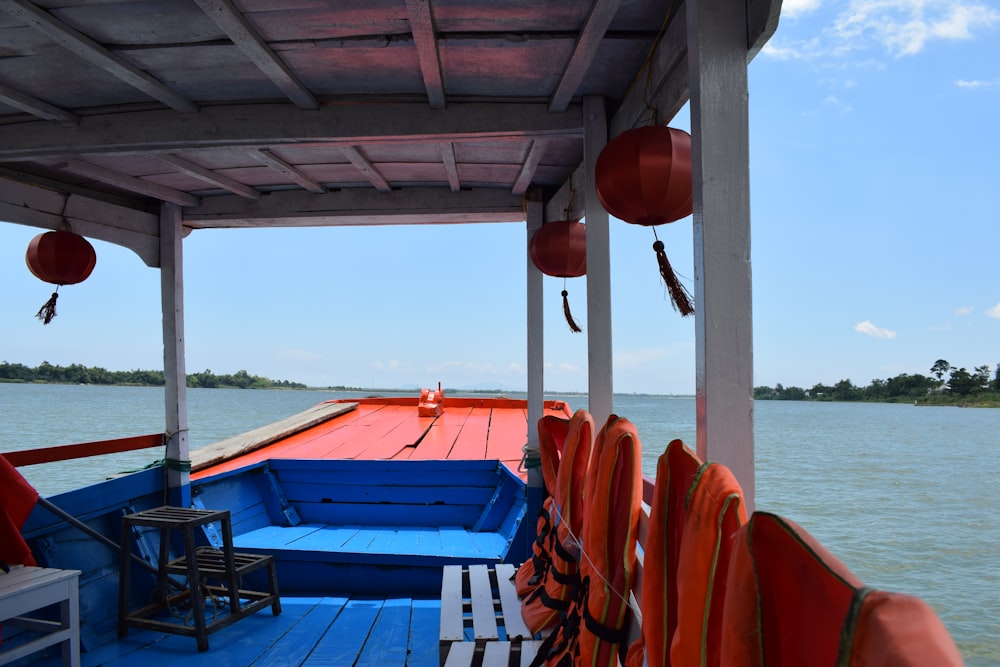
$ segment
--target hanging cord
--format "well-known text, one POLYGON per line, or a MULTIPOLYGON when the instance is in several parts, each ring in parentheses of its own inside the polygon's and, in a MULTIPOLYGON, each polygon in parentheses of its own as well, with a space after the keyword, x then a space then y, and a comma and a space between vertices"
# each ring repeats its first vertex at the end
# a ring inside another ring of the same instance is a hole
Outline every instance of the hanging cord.
POLYGON ((658 262, 660 274, 667 288, 673 308, 683 316, 689 316, 695 312, 690 293, 680 282, 676 276, 666 256, 663 242, 658 239, 655 228, 653 228, 655 241, 653 246, 658 262))

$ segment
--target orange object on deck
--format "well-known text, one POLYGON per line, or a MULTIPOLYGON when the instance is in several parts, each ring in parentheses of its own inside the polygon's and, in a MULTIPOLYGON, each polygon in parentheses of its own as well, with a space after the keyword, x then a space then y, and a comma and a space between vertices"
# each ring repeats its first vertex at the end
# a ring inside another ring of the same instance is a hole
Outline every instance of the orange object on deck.
POLYGON ((21 534, 20 530, 38 500, 38 493, 4 456, 0 454, 0 561, 6 565, 21 564, 35 566, 36 562, 29 547, 21 534))
POLYGON ((782 516, 757 511, 737 534, 731 562, 725 606, 721 661, 723 665, 736 664, 754 667, 765 665, 822 664, 849 665, 855 667, 949 667, 964 664, 952 638, 928 605, 915 597, 866 589, 858 578, 804 529, 782 516))
MULTIPOLYGON (((742 489, 729 468, 721 464, 709 462, 700 469, 686 500, 686 511, 676 572, 677 602, 677 622, 670 648, 670 664, 674 666, 697 665, 710 666, 736 664, 720 660, 720 645, 723 628, 724 607, 732 546, 738 530, 747 520, 742 489)), ((800 664, 824 664, 819 661, 808 661, 800 664)))
POLYGON ((555 519, 552 526, 553 537, 549 551, 549 563, 538 588, 522 602, 522 617, 531 633, 536 633, 553 626, 568 609, 572 598, 576 594, 580 584, 579 571, 579 541, 582 537, 584 506, 585 499, 583 493, 586 472, 589 466, 595 428, 593 418, 586 410, 578 410, 571 419, 559 467, 554 507, 555 519))
POLYGON ((629 666, 642 666, 644 647, 647 667, 667 667, 671 665, 670 647, 678 623, 678 565, 682 535, 686 518, 688 493, 704 463, 680 439, 674 439, 658 459, 655 483, 649 517, 649 529, 644 549, 643 578, 640 603, 643 617, 642 636, 629 650, 629 666))
POLYGON ((538 422, 540 465, 544 484, 547 495, 540 510, 536 526, 536 534, 532 546, 532 558, 521 565, 515 574, 515 588, 519 597, 529 596, 543 583, 543 579, 551 563, 552 542, 555 534, 555 524, 558 519, 556 509, 558 503, 557 482, 562 453, 570 426, 570 421, 554 415, 545 415, 538 422))
POLYGON ((444 393, 439 382, 438 387, 436 391, 426 388, 422 390, 418 406, 418 416, 423 417, 436 417, 441 415, 443 408, 444 393))
POLYGON ((628 420, 613 415, 606 426, 603 446, 598 446, 596 454, 599 458, 593 488, 595 493, 587 498, 583 545, 586 556, 580 563, 585 594, 579 631, 579 651, 581 664, 591 667, 615 667, 618 663, 618 649, 628 609, 628 597, 636 571, 636 545, 638 522, 642 499, 641 446, 635 426, 628 420))

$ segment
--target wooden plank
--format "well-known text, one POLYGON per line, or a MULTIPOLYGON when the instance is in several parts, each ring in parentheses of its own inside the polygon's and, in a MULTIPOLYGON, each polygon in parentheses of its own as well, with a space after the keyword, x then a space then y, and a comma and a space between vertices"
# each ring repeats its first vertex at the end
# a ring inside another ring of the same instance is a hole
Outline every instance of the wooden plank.
POLYGON ((521 642, 520 667, 529 667, 540 649, 543 642, 540 640, 531 640, 521 642))
POLYGON ((441 604, 439 600, 426 600, 416 599, 412 601, 409 629, 409 657, 407 661, 407 667, 439 667, 440 663, 439 652, 439 641, 437 637, 439 633, 440 611, 441 604))
POLYGON ((408 653, 411 600, 407 598, 387 599, 382 606, 354 667, 404 667, 407 663, 408 653))
POLYGON ((476 646, 473 642, 456 641, 451 643, 448 652, 446 661, 444 667, 471 667, 476 646))
POLYGON ((476 640, 498 640, 498 634, 491 582, 487 566, 483 565, 471 565, 468 567, 470 586, 470 596, 472 608, 474 636, 476 640))
POLYGON ((443 566, 439 637, 441 641, 461 642, 464 637, 464 611, 462 583, 463 575, 463 569, 461 565, 443 566))
POLYGON ((483 655, 482 667, 508 667, 511 647, 511 643, 507 641, 490 641, 485 644, 483 655))
POLYGON ((383 604, 383 600, 357 600, 353 599, 348 602, 303 664, 303 666, 313 667, 321 665, 340 666, 354 664, 363 647, 383 604))
POLYGON ((485 458, 490 459, 507 460, 520 459, 522 455, 522 446, 527 442, 528 434, 528 426, 525 413, 518 411, 508 411, 494 410, 491 414, 491 418, 487 437, 485 458))
POLYGON ((164 437, 162 433, 136 436, 106 440, 5 452, 1 454, 15 467, 67 460, 154 447, 162 447, 164 443, 164 437))
POLYGON ((488 434, 491 410, 487 408, 473 408, 465 421, 462 429, 449 455, 449 459, 485 459, 487 438, 488 434))
POLYGON ((524 623, 521 613, 521 603, 517 596, 515 584, 512 579, 516 570, 515 565, 499 563, 494 568, 506 633, 508 639, 531 639, 532 635, 524 623))
POLYGON ((191 452, 192 471, 201 470, 259 449, 294 434, 358 408, 356 403, 323 403, 307 410, 279 421, 222 441, 207 445, 191 452))

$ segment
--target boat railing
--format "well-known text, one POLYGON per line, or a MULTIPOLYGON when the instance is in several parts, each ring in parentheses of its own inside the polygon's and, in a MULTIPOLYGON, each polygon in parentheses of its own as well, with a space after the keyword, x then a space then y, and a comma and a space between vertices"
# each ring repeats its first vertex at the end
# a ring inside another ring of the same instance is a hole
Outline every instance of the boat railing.
POLYGON ((17 467, 69 460, 164 446, 164 433, 156 433, 80 443, 36 448, 5 452, 1 453, 13 466, 17 467))

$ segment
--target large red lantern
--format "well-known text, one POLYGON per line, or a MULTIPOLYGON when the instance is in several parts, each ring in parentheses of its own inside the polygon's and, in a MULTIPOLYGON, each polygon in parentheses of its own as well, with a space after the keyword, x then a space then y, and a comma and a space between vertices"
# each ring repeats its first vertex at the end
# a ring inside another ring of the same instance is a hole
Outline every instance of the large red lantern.
MULTIPOLYGON (((529 253, 534 264, 540 271, 549 276, 566 278, 583 276, 586 272, 586 227, 581 221, 561 220, 545 224, 535 232, 529 242, 529 253)), ((568 293, 564 286, 562 293, 564 314, 572 331, 578 332, 582 330, 572 317, 569 306, 568 293)))
POLYGON ((595 167, 595 186, 599 199, 606 210, 617 218, 630 223, 651 226, 675 221, 692 214, 692 188, 691 137, 687 132, 663 126, 647 126, 626 131, 608 142, 598 157, 595 167))
POLYGON ((28 268, 39 279, 57 286, 56 291, 35 315, 47 325, 56 315, 55 308, 59 286, 81 283, 88 278, 96 265, 96 253, 90 243, 83 237, 68 231, 52 231, 37 235, 29 243, 25 257, 28 268))
MULTIPOLYGON (((647 126, 626 131, 608 142, 598 157, 595 167, 595 188, 602 205, 612 215, 628 223, 651 226, 673 222, 691 214, 693 206, 692 191, 691 138, 687 132, 663 126, 647 126)), ((657 237, 654 229, 654 248, 662 277, 668 289, 673 307, 686 317, 694 312, 690 294, 676 277, 665 254, 664 245, 657 237)))

